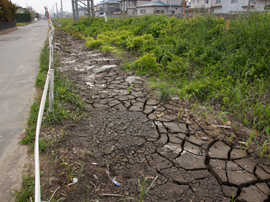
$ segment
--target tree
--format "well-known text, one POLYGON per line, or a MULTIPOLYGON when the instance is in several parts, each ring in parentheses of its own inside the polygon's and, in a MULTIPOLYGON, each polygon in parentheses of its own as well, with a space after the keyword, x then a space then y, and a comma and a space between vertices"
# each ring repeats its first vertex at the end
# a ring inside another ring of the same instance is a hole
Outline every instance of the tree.
POLYGON ((15 15, 18 8, 17 8, 15 4, 14 5, 11 1, 5 0, 0 0, 1 9, 0 10, 1 10, 0 15, 0 22, 10 22, 15 20, 15 15))

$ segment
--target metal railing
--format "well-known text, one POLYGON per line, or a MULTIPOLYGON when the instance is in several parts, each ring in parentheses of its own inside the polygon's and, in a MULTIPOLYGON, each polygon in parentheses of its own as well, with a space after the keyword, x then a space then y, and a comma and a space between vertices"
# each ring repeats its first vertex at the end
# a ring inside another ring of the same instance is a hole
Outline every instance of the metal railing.
POLYGON ((45 104, 47 96, 47 92, 49 87, 49 82, 50 84, 49 97, 49 110, 52 114, 53 110, 53 100, 54 80, 54 76, 53 61, 53 47, 52 43, 55 29, 53 26, 51 21, 49 21, 51 29, 49 33, 49 46, 50 50, 49 61, 49 68, 44 88, 38 115, 36 131, 35 144, 34 156, 35 158, 35 202, 41 202, 40 178, 40 172, 39 151, 39 136, 42 120, 45 104))
POLYGON ((0 22, 0 31, 10 28, 16 27, 17 26, 16 21, 12 21, 14 22, 0 22))

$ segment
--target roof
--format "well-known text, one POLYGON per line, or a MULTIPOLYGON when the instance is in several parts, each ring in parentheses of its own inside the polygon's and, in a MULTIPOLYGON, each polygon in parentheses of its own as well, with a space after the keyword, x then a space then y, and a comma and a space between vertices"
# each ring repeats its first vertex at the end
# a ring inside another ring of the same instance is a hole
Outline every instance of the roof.
POLYGON ((181 7, 181 4, 166 4, 163 2, 159 1, 155 1, 150 3, 137 6, 138 7, 165 7, 174 6, 172 7, 178 6, 176 7, 181 7))

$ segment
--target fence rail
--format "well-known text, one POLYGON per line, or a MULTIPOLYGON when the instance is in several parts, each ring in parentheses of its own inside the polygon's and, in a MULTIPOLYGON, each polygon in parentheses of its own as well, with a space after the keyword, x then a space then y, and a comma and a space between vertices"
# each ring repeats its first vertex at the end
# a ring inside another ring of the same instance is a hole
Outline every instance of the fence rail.
POLYGON ((16 27, 17 25, 16 21, 11 21, 13 22, 0 22, 0 31, 10 28, 16 27))
POLYGON ((49 35, 49 46, 50 50, 49 61, 49 68, 44 88, 38 115, 36 131, 35 144, 34 157, 35 155, 35 202, 41 202, 41 198, 40 179, 40 172, 39 151, 39 135, 41 127, 42 119, 44 111, 45 104, 47 96, 48 89, 50 83, 49 98, 49 111, 53 113, 53 96, 54 76, 53 61, 53 47, 52 43, 55 29, 53 26, 51 21, 49 21, 51 29, 49 35))

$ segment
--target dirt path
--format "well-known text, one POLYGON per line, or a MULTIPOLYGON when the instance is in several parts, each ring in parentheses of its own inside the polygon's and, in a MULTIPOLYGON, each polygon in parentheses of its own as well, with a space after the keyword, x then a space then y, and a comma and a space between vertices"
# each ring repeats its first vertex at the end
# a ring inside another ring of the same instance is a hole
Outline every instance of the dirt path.
POLYGON ((57 147, 51 154, 52 161, 48 161, 42 166, 48 171, 43 175, 44 187, 52 192, 59 186, 59 197, 66 197, 65 201, 87 201, 87 199, 105 199, 105 201, 115 201, 124 197, 138 197, 139 191, 136 181, 145 177, 159 177, 144 201, 230 201, 238 196, 238 201, 265 201, 269 200, 270 159, 257 160, 253 148, 244 153, 245 148, 236 143, 247 138, 228 127, 220 127, 219 120, 211 120, 207 122, 190 113, 179 100, 174 100, 167 103, 160 102, 146 86, 147 81, 142 78, 134 76, 119 69, 120 61, 100 53, 88 50, 83 47, 83 41, 76 40, 57 30, 55 40, 55 49, 61 56, 62 72, 74 81, 82 91, 85 100, 93 110, 90 112, 90 116, 76 123, 68 123, 64 126, 57 126, 55 130, 46 133, 47 138, 57 137, 59 141, 57 147), (67 185, 75 175, 80 180, 74 185, 67 185), (119 187, 114 185, 110 180, 114 177, 122 185, 119 187), (179 120, 176 113, 183 107, 183 115, 179 120), (104 193, 124 195, 121 197, 112 196, 104 197, 104 193), (228 137, 234 137, 234 141, 229 141, 228 137), (67 173, 72 170, 73 176, 67 173), (109 176, 105 171, 109 169, 109 176))

